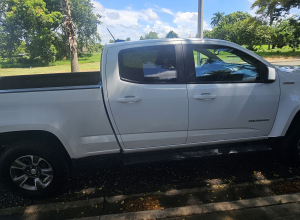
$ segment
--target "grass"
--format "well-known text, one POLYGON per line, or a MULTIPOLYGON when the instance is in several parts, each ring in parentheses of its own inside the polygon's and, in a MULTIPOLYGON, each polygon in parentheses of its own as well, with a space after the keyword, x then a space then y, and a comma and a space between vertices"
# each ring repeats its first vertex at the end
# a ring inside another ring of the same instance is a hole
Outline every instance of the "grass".
POLYGON ((262 45, 262 46, 255 48, 258 50, 254 52, 265 59, 283 59, 296 58, 300 58, 300 49, 296 49, 294 53, 293 49, 288 46, 286 46, 280 49, 276 48, 274 49, 268 50, 268 45, 262 45))
MULTIPOLYGON (((4 68, 0 69, 0 76, 4 76, 21 75, 42 74, 51 73, 55 73, 70 72, 71 70, 70 64, 66 65, 61 65, 44 67, 26 68, 4 68)), ((84 72, 85 71, 100 71, 100 62, 95 62, 93 63, 87 63, 79 64, 80 70, 80 71, 84 72)))
MULTIPOLYGON (((10 62, 6 59, 0 59, 0 69, 3 68, 22 68, 39 67, 43 67, 44 65, 43 63, 31 62, 30 61, 23 63, 14 62, 10 62)), ((102 53, 82 53, 78 54, 78 60, 79 64, 89 63, 100 62, 101 54, 102 53)), ((64 60, 62 60, 51 63, 50 64, 49 66, 70 65, 71 63, 72 62, 68 59, 64 60)), ((17 57, 16 60, 18 59, 17 57)))
MULTIPOLYGON (((70 60, 65 60, 67 61, 58 61, 46 67, 20 68, 0 68, 0 76, 5 76, 22 75, 43 74, 51 73, 55 73, 70 72, 71 70, 71 64, 70 60)), ((101 54, 99 53, 93 53, 91 54, 84 54, 84 56, 78 58, 79 65, 80 69, 80 71, 84 72, 85 71, 100 71, 100 62, 101 54)), ((7 62, 8 61, 4 60, 0 61, 0 65, 7 62)))

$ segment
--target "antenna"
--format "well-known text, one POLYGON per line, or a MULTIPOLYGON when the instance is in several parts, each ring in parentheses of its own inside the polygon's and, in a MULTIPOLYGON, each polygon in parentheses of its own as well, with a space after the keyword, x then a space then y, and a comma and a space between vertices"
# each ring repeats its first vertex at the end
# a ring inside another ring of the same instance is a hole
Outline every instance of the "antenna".
POLYGON ((107 29, 108 31, 114 40, 115 42, 115 39, 111 33, 107 27, 107 29))
POLYGON ((120 39, 115 40, 115 39, 111 33, 107 27, 107 29, 108 31, 114 40, 114 43, 124 42, 126 40, 118 40, 120 39))

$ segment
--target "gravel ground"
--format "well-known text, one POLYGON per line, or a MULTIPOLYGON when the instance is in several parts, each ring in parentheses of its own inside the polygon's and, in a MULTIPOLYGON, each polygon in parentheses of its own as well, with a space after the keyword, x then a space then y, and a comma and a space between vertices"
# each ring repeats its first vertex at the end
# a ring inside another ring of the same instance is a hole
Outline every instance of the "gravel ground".
POLYGON ((141 164, 127 166, 117 165, 112 160, 110 164, 95 157, 75 160, 73 173, 70 177, 66 187, 61 194, 54 197, 43 200, 30 200, 21 198, 12 194, 0 185, 0 208, 19 206, 25 206, 42 203, 65 202, 100 197, 108 197, 121 194, 126 195, 151 192, 200 187, 210 184, 235 184, 265 179, 269 180, 283 178, 291 178, 300 175, 300 168, 290 167, 277 162, 271 151, 257 152, 205 157, 157 163, 141 164))

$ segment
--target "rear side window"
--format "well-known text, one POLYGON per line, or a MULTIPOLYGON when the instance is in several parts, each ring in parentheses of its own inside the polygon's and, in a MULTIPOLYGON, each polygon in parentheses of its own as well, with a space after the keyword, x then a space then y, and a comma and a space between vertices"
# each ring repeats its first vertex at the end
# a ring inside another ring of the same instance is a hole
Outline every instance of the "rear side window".
POLYGON ((175 45, 165 45, 161 46, 153 46, 141 47, 126 49, 120 51, 118 56, 120 76, 122 80, 134 82, 139 83, 177 83, 176 55, 175 50, 175 45))

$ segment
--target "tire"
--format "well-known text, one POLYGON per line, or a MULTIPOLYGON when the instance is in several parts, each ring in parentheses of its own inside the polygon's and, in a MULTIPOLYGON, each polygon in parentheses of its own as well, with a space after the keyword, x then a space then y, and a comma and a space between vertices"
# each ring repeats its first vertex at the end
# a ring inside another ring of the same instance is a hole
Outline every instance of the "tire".
POLYGON ((22 197, 34 199, 41 199, 55 194, 64 188, 69 172, 67 159, 63 157, 55 147, 50 145, 50 144, 32 140, 27 140, 25 141, 20 141, 10 145, 3 153, 0 158, 0 180, 10 191, 22 197))
POLYGON ((278 159, 283 162, 295 166, 299 166, 300 164, 300 128, 295 127, 287 133, 285 137, 279 140, 274 144, 273 151, 278 159))

